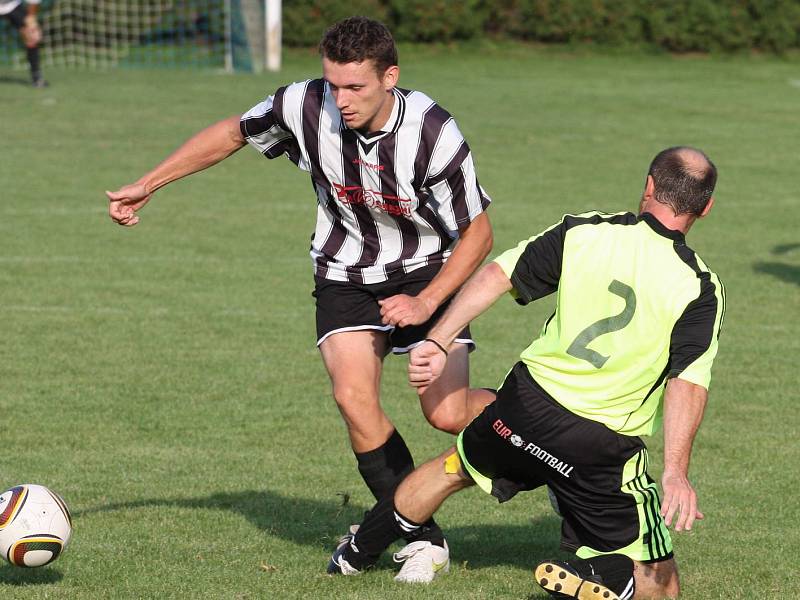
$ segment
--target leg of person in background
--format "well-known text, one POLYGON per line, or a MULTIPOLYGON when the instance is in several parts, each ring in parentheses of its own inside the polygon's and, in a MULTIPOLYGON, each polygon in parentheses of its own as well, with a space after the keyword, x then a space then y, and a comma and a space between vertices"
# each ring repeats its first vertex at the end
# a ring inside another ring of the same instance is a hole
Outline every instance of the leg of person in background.
POLYGON ((21 4, 7 15, 12 24, 18 31, 22 42, 26 50, 26 54, 30 69, 31 79, 33 87, 46 87, 48 84, 41 74, 40 53, 39 49, 42 38, 42 31, 37 19, 38 5, 34 4, 21 4))

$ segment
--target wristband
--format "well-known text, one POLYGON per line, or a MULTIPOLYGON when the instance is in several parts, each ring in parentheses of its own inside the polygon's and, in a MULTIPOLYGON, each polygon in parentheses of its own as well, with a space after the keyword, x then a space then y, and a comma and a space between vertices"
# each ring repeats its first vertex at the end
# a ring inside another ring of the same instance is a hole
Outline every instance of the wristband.
POLYGON ((448 352, 444 346, 437 341, 431 338, 425 338, 424 342, 425 341, 433 343, 436 346, 443 352, 445 356, 448 356, 448 352))

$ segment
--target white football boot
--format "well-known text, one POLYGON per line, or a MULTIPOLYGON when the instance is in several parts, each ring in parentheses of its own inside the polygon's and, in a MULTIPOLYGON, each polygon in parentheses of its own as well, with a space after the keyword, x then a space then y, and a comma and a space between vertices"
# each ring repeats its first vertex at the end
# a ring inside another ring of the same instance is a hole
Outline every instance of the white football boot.
POLYGON ((443 548, 428 541, 417 541, 409 544, 393 555, 394 561, 403 565, 399 573, 394 577, 395 581, 407 583, 430 583, 440 574, 448 572, 450 564, 448 547, 446 541, 443 548))

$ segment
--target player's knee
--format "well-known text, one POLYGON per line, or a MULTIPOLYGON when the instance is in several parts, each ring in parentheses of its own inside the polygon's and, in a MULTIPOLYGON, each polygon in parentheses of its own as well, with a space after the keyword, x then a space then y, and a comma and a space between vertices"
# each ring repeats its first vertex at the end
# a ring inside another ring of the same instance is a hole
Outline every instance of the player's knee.
POLYGON ((666 598, 673 599, 678 598, 680 593, 680 584, 677 569, 673 559, 666 561, 647 564, 635 562, 636 592, 634 598, 638 600, 662 599, 666 598))
POLYGON ((677 575, 662 585, 662 589, 663 597, 667 598, 674 599, 678 598, 680 594, 680 585, 677 575))
POLYGON ((422 404, 423 412, 427 420, 434 428, 450 434, 457 434, 461 432, 471 419, 467 399, 466 389, 459 393, 452 393, 443 397, 437 397, 425 396, 422 404))
POLYGON ((334 399, 341 412, 346 415, 355 415, 373 406, 376 406, 378 402, 377 397, 374 393, 361 387, 347 384, 337 384, 333 386, 333 393, 334 399))
POLYGON ((453 411, 438 410, 430 414, 425 415, 429 423, 435 428, 441 431, 455 435, 461 432, 465 425, 463 411, 457 414, 453 411))
POLYGON ((680 593, 680 585, 676 582, 675 584, 665 585, 660 585, 656 584, 640 590, 637 582, 637 588, 634 596, 634 600, 663 600, 665 599, 674 600, 678 598, 680 593))

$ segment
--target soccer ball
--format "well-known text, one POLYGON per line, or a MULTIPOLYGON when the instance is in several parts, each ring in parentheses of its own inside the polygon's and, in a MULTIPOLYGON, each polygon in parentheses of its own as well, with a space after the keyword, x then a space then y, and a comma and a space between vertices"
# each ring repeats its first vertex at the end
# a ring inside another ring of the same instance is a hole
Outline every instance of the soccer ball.
POLYGON ((68 544, 72 533, 71 516, 65 503, 58 495, 41 485, 23 484, 7 490, 0 495, 0 556, 11 564, 22 567, 35 567, 42 566, 54 561, 61 554, 68 544))

